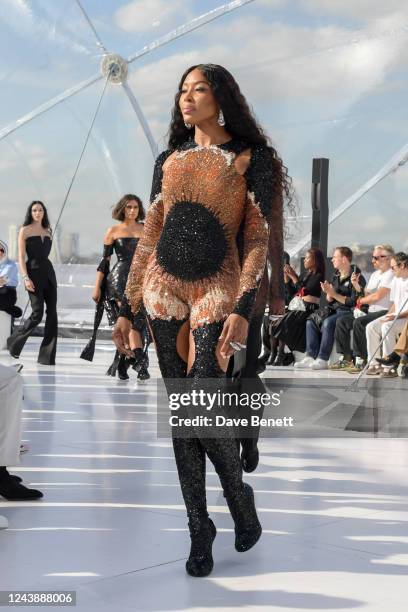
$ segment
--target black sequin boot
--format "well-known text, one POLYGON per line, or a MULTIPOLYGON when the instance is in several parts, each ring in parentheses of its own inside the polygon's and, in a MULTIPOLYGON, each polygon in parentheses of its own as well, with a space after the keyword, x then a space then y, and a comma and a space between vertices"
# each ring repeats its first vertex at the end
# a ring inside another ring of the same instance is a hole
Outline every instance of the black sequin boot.
POLYGON ((128 358, 128 361, 134 371, 139 372, 144 360, 144 356, 145 354, 142 348, 134 348, 133 351, 134 357, 128 358))
POLYGON ((147 367, 145 364, 142 364, 142 365, 139 370, 137 377, 138 380, 148 380, 150 377, 147 367))
POLYGON ((137 376, 138 380, 146 380, 150 378, 150 375, 148 371, 149 361, 148 354, 146 349, 143 354, 142 358, 137 367, 138 367, 138 374, 137 376))
POLYGON ((199 577, 203 577, 209 575, 213 568, 212 545, 216 535, 216 528, 211 519, 207 518, 202 520, 188 523, 189 527, 191 542, 191 548, 189 557, 186 563, 186 571, 190 576, 199 577))
POLYGON ((257 447, 249 449, 243 447, 241 454, 241 464, 244 471, 248 473, 253 472, 257 467, 259 463, 259 451, 257 447))
POLYGON ((254 494, 251 486, 243 482, 243 487, 241 492, 233 497, 227 496, 227 502, 233 519, 235 524, 235 549, 239 552, 245 552, 254 546, 261 536, 262 528, 258 518, 255 506, 254 494))
POLYGON ((129 378, 127 371, 130 365, 124 354, 121 354, 119 360, 117 368, 118 376, 120 380, 128 380, 129 378))

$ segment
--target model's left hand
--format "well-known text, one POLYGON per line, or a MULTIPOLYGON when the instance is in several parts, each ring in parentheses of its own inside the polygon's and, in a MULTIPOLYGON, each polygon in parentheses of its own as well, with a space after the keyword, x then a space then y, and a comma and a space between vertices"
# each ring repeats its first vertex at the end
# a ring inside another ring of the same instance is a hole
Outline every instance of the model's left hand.
POLYGON ((7 284, 7 279, 8 278, 0 276, 0 287, 6 286, 7 284))
POLYGON ((247 319, 237 314, 233 313, 229 315, 224 324, 222 332, 219 338, 221 344, 220 351, 222 357, 227 358, 233 355, 236 351, 231 347, 230 342, 233 341, 245 344, 247 339, 249 325, 247 319))

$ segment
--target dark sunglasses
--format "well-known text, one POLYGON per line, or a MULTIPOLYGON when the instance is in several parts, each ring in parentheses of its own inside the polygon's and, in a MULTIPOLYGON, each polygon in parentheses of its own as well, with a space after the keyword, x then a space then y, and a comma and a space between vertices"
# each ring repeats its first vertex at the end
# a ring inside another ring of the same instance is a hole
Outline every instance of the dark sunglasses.
POLYGON ((5 251, 5 249, 1 247, 0 248, 0 252, 4 253, 5 251))

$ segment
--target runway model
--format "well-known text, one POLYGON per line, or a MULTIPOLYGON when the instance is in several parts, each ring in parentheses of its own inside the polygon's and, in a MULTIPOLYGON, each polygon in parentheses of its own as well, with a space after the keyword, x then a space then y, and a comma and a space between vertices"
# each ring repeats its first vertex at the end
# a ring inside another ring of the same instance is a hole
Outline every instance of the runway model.
MULTIPOLYGON (((91 361, 93 356, 97 330, 105 308, 110 326, 114 324, 117 320, 124 293, 132 259, 139 240, 143 234, 145 213, 142 202, 138 196, 131 194, 127 194, 122 197, 113 209, 112 216, 119 223, 108 229, 104 237, 103 257, 97 269, 95 285, 92 297, 97 304, 96 309, 94 332, 92 338, 80 357, 91 361), (114 252, 117 258, 116 263, 110 271, 110 259, 114 252)), ((131 364, 138 373, 138 380, 145 380, 149 378, 147 349, 150 341, 150 336, 144 314, 140 312, 133 320, 133 325, 130 334, 130 346, 136 357, 131 359, 117 351, 113 362, 107 371, 107 375, 114 376, 117 372, 120 379, 125 380, 129 378, 127 372, 131 364)))
MULTIPOLYGON (((176 96, 169 133, 169 149, 159 156, 155 165, 151 198, 144 234, 136 250, 127 285, 126 294, 132 313, 138 313, 143 301, 154 338, 162 377, 168 380, 188 377, 194 385, 207 378, 224 378, 229 358, 237 348, 246 344, 249 319, 265 264, 271 216, 275 202, 288 187, 288 180, 281 161, 253 117, 245 99, 232 75, 220 65, 207 64, 190 67, 182 76, 176 96), (237 240, 240 235, 243 246, 242 267, 239 260, 237 240)), ((257 516, 252 488, 242 481, 242 471, 237 444, 230 429, 225 426, 216 437, 193 430, 190 437, 181 437, 173 430, 173 445, 180 483, 189 521, 191 549, 185 570, 192 576, 207 576, 213 568, 212 543, 216 535, 216 528, 207 513, 205 479, 206 454, 217 470, 235 526, 235 549, 241 552, 248 550, 259 540, 262 530, 257 516)), ((129 313, 124 306, 115 327, 113 337, 120 351, 129 352, 129 313)))
POLYGON ((33 201, 28 207, 23 225, 20 230, 18 239, 19 261, 21 275, 30 300, 32 312, 29 318, 7 339, 7 346, 11 356, 18 358, 28 338, 34 330, 42 321, 44 310, 44 304, 46 307, 46 316, 44 330, 44 336, 39 350, 38 363, 45 365, 55 365, 58 330, 57 307, 57 284, 55 272, 51 262, 48 258, 52 245, 52 232, 46 208, 41 201, 33 201))

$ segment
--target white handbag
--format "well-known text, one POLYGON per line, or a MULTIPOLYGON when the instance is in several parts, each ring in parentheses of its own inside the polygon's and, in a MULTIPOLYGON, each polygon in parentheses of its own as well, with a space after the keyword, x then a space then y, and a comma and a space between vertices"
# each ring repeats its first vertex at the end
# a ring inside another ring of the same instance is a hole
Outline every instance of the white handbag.
POLYGON ((290 302, 288 306, 288 310, 291 311, 295 310, 302 311, 306 311, 306 306, 304 300, 299 296, 294 296, 290 302))

